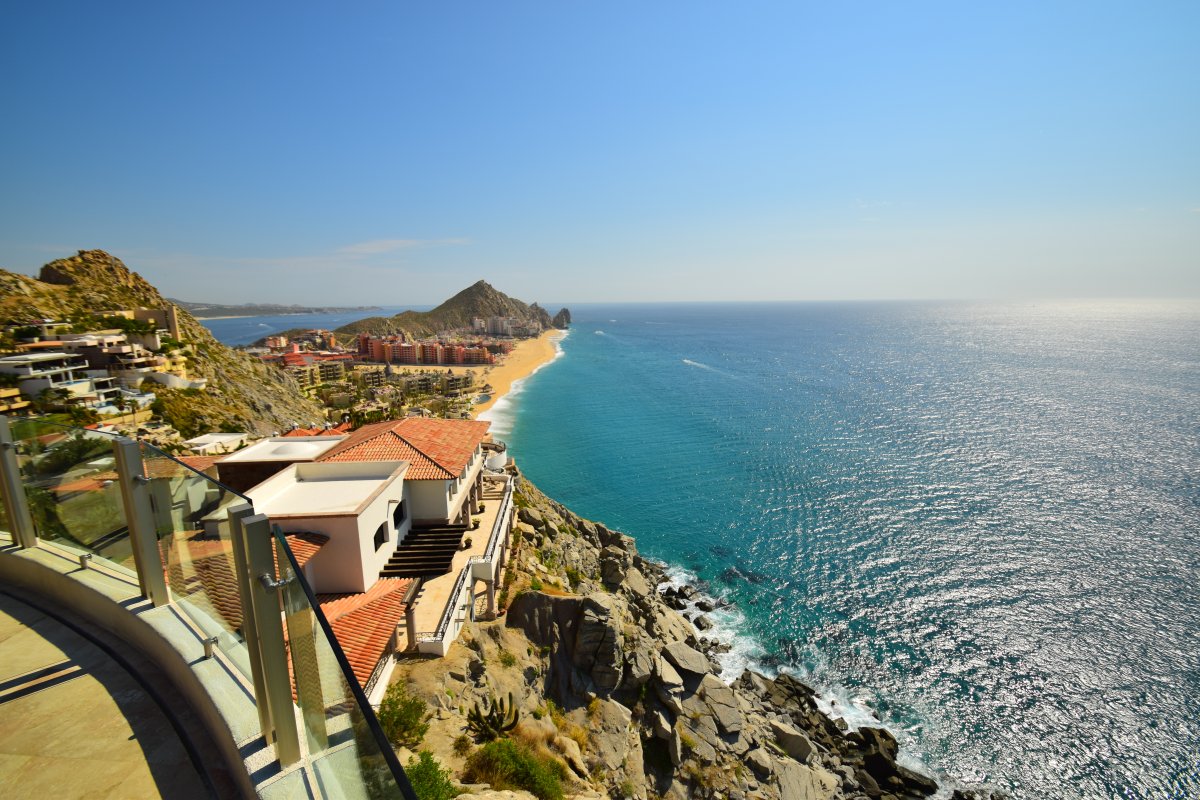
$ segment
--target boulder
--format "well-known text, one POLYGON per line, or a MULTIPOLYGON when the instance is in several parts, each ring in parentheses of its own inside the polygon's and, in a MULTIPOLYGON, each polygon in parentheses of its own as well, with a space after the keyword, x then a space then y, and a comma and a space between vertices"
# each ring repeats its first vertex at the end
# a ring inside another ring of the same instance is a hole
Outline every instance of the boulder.
POLYGON ((601 551, 600 562, 601 578, 604 584, 610 588, 615 588, 623 583, 627 569, 632 565, 627 553, 614 546, 608 546, 601 551))
POLYGON ((518 515, 519 520, 537 529, 543 528, 546 524, 544 517, 541 512, 536 509, 530 507, 520 508, 518 515))
POLYGON ((814 750, 813 745, 806 735, 791 725, 777 720, 771 720, 770 726, 777 741, 783 750, 790 756, 800 762, 806 762, 814 750))
POLYGON ((625 656, 625 682, 627 686, 639 687, 646 683, 653 675, 655 658, 650 651, 648 642, 643 638, 639 638, 625 656))
POLYGON ((732 689, 720 681, 716 676, 710 673, 705 675, 701 683, 700 692, 703 697, 708 708, 720 731, 727 734, 741 732, 744 722, 739 706, 738 700, 732 689))
POLYGON ((698 675, 709 673, 711 668, 707 658, 699 652, 681 641, 677 641, 665 646, 662 650, 663 655, 680 670, 698 675))
POLYGON ((832 800, 837 794, 839 782, 836 776, 822 769, 809 767, 790 761, 777 762, 776 773, 781 797, 790 800, 832 800))
POLYGON ((760 778, 764 778, 773 773, 774 769, 771 756, 762 748, 755 748, 747 753, 745 757, 745 762, 760 778))
POLYGON ((657 679, 655 683, 656 692, 662 702, 676 714, 683 713, 683 699, 685 692, 684 681, 668 660, 660 656, 657 663, 657 679))
POLYGON ((649 725, 655 736, 662 739, 669 739, 673 731, 673 727, 663 712, 657 709, 653 709, 649 714, 649 725))
POLYGON ((624 660, 623 656, 624 644, 621 621, 620 605, 614 596, 599 594, 585 597, 574 642, 572 657, 573 664, 589 676, 599 689, 611 691, 621 684, 624 660))
POLYGON ((707 741, 703 738, 697 737, 691 748, 691 754, 701 762, 705 764, 710 764, 716 761, 717 755, 715 748, 707 741))
POLYGON ((624 586, 635 599, 641 599, 649 596, 652 590, 645 578, 639 570, 631 567, 625 573, 624 582, 624 586))
POLYGON ((589 727, 589 756, 593 758, 610 774, 618 770, 625 759, 627 748, 627 736, 632 719, 631 711, 620 703, 610 700, 600 700, 598 711, 591 719, 589 727))

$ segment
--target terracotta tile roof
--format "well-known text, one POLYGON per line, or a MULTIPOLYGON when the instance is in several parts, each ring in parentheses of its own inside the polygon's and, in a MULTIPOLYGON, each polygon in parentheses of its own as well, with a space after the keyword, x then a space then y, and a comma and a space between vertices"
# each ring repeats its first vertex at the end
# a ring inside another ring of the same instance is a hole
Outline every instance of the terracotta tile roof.
MULTIPOLYGON (((302 571, 305 566, 329 540, 328 536, 319 533, 303 532, 284 533, 287 543, 296 560, 298 566, 302 571)), ((276 573, 280 572, 277 554, 276 556, 276 573)))
POLYGON ((176 456, 177 460, 199 472, 203 472, 213 466, 220 458, 220 456, 176 456))
POLYGON ((411 464, 405 479, 417 480, 450 479, 458 477, 469 462, 475 450, 487 435, 491 423, 477 420, 451 420, 411 417, 399 421, 393 420, 365 426, 352 433, 343 441, 324 454, 318 461, 357 461, 406 460, 411 464))
POLYGON ((342 434, 350 431, 351 425, 347 421, 327 429, 323 427, 305 428, 298 427, 283 434, 284 437, 304 437, 330 435, 342 434))
POLYGON ((318 601, 360 684, 365 686, 380 660, 387 654, 388 646, 397 627, 404 618, 406 607, 402 601, 412 583, 411 579, 381 578, 365 592, 349 594, 318 594, 318 601))
POLYGON ((170 545, 160 551, 164 563, 166 578, 173 600, 186 597, 191 605, 207 610, 212 619, 224 621, 227 630, 239 630, 242 622, 240 594, 234 569, 234 560, 230 541, 209 536, 203 531, 176 532, 170 545))

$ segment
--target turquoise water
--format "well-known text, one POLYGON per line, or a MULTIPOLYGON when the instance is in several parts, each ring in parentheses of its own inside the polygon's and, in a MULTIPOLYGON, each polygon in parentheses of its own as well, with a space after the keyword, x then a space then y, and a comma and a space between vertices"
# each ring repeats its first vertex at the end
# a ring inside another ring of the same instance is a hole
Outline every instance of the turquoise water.
POLYGON ((1195 304, 1098 302, 1012 304, 794 304, 571 307, 576 320, 558 358, 499 403, 492 417, 527 474, 546 492, 583 514, 636 536, 641 550, 736 602, 738 611, 720 617, 722 632, 739 638, 725 665, 730 676, 746 665, 800 672, 822 689, 836 710, 861 723, 874 710, 902 739, 909 758, 946 779, 990 783, 1019 797, 1200 797, 1200 308, 1195 304))

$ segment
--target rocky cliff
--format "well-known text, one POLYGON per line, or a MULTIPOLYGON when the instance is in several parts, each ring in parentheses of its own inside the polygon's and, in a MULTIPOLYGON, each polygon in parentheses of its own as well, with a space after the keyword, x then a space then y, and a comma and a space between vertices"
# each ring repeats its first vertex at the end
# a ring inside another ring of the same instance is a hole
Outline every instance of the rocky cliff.
POLYGON ((567 308, 563 308, 553 317, 552 324, 555 328, 562 329, 567 329, 571 322, 571 316, 570 312, 567 308))
MULTIPOLYGON (((315 422, 325 419, 322 407, 302 396, 297 385, 282 371, 223 345, 185 310, 179 309, 180 334, 192 348, 191 374, 208 379, 208 388, 198 392, 155 388, 164 417, 186 436, 223 429, 267 433, 287 427, 290 422, 315 422)), ((166 308, 171 304, 156 288, 113 256, 101 250, 90 250, 43 265, 38 278, 0 270, 0 324, 23 324, 40 317, 58 320, 115 309, 166 308)))
MULTIPOLYGON (((468 729, 462 711, 482 699, 512 695, 523 712, 513 738, 537 744, 564 762, 575 797, 720 798, 767 800, 910 799, 929 797, 939 788, 933 780, 897 764, 897 741, 883 727, 854 730, 820 712, 812 689, 784 674, 774 679, 748 671, 727 686, 714 657, 722 648, 683 614, 713 609, 691 589, 667 590, 662 568, 638 555, 634 539, 577 516, 521 480, 518 496, 519 522, 507 611, 499 621, 471 624, 444 660, 402 662, 395 677, 438 708, 425 745, 454 770, 462 770, 464 752, 452 745, 468 729)), ((958 791, 957 798, 984 796, 958 791)))

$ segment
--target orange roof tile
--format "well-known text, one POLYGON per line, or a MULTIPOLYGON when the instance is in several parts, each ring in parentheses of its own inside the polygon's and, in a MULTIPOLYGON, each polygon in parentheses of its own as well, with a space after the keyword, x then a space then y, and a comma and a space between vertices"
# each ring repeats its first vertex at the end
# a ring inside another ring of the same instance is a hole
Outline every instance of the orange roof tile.
POLYGON ((360 684, 364 687, 380 660, 386 655, 389 643, 406 610, 406 606, 402 601, 412 583, 411 579, 381 578, 364 593, 318 595, 318 601, 360 684))
MULTIPOLYGON (((303 570, 305 566, 329 540, 328 536, 322 534, 309 532, 293 532, 284 534, 287 543, 294 556, 299 568, 303 570)), ((276 569, 279 573, 278 559, 276 557, 276 569)))
POLYGON ((182 456, 176 456, 177 460, 199 472, 203 472, 214 465, 220 458, 220 456, 182 456))
POLYGON ((490 422, 474 420, 451 420, 411 417, 400 421, 392 420, 362 427, 324 454, 318 461, 360 461, 405 460, 411 463, 405 478, 414 480, 451 479, 458 477, 469 462, 476 448, 486 438, 490 422))

